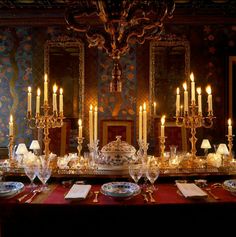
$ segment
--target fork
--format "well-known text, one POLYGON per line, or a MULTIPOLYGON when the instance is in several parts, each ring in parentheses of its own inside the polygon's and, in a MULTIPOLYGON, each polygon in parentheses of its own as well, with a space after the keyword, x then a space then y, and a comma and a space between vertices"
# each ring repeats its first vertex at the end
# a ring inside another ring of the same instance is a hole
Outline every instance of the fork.
POLYGON ((34 194, 30 197, 30 198, 25 201, 25 203, 31 203, 36 195, 41 192, 43 191, 40 189, 35 189, 35 191, 34 189, 32 193, 34 194))
POLYGON ((146 190, 147 194, 148 193, 150 198, 150 202, 154 202, 153 203, 157 201, 153 198, 152 193, 153 195, 153 191, 149 189, 150 190, 146 190))

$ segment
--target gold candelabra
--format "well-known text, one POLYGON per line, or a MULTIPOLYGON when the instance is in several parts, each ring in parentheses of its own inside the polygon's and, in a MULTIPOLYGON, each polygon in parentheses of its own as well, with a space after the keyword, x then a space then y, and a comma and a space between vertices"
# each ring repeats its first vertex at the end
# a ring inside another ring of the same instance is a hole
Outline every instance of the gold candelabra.
POLYGON ((162 168, 165 168, 165 166, 166 168, 164 155, 165 151, 165 139, 168 137, 164 136, 159 136, 160 144, 160 152, 161 164, 160 164, 162 168))
POLYGON ((78 144, 77 148, 78 152, 78 158, 80 159, 81 156, 82 146, 84 138, 82 137, 78 137, 77 140, 78 140, 78 144))
POLYGON ((8 155, 10 160, 10 165, 11 167, 15 167, 16 163, 14 160, 13 153, 14 140, 14 136, 13 135, 9 135, 8 151, 8 155))
POLYGON ((229 155, 229 160, 232 161, 233 157, 232 151, 233 143, 233 139, 234 135, 226 135, 227 139, 228 137, 228 141, 229 155))
POLYGON ((49 106, 47 101, 44 101, 44 103, 42 107, 44 112, 42 116, 40 113, 36 113, 35 117, 32 116, 31 112, 28 111, 27 120, 28 118, 28 126, 32 129, 39 128, 43 129, 44 136, 43 140, 44 144, 44 149, 45 159, 48 159, 50 153, 49 146, 50 142, 49 133, 49 129, 52 128, 58 128, 63 126, 63 118, 64 120, 63 112, 59 112, 59 114, 58 115, 57 111, 53 111, 53 114, 49 115, 50 110, 50 106, 49 106))
POLYGON ((208 128, 212 127, 213 123, 213 119, 216 117, 213 117, 213 113, 210 109, 210 111, 208 111, 208 115, 205 117, 203 116, 201 112, 197 111, 198 106, 196 105, 194 100, 192 100, 191 103, 192 104, 188 107, 190 108, 190 112, 185 112, 183 116, 181 114, 177 114, 176 119, 176 125, 179 126, 183 126, 186 128, 190 128, 191 130, 191 138, 189 139, 191 143, 191 161, 195 160, 196 158, 196 151, 197 153, 196 146, 197 139, 196 136, 196 129, 201 127, 208 128))

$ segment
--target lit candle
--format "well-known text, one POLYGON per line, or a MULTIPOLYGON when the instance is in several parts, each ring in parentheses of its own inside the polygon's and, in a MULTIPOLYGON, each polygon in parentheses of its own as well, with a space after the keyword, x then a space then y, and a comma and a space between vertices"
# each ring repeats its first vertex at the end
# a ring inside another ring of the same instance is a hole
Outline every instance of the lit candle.
POLYGON ((146 103, 144 103, 143 106, 143 140, 144 144, 147 144, 147 114, 146 107, 146 103))
POLYGON ((57 90, 57 86, 58 85, 54 84, 53 89, 53 112, 57 112, 57 92, 56 94, 57 90))
POLYGON ((41 92, 39 87, 37 90, 36 103, 36 114, 40 114, 40 96, 41 92))
POLYGON ((212 94, 211 88, 212 87, 208 86, 206 87, 206 91, 208 95, 208 101, 207 99, 208 107, 208 112, 212 112, 213 111, 212 106, 212 96, 211 92, 212 94))
POLYGON ((165 121, 165 116, 164 114, 161 118, 161 137, 164 137, 165 135, 164 129, 165 125, 164 127, 165 121))
POLYGON ((187 86, 186 82, 183 83, 184 93, 184 112, 188 113, 188 95, 187 86))
POLYGON ((46 73, 44 76, 44 102, 46 102, 47 104, 48 100, 48 78, 46 73))
POLYGON ((231 119, 228 119, 228 135, 231 136, 232 136, 232 124, 231 119))
POLYGON ((98 140, 97 139, 97 128, 98 114, 98 110, 97 106, 95 106, 94 111, 94 141, 98 140))
POLYGON ((142 124, 142 119, 143 115, 142 106, 140 106, 139 109, 139 141, 142 141, 142 129, 143 125, 142 124))
POLYGON ((13 117, 14 116, 10 115, 9 126, 9 136, 13 136, 13 117))
POLYGON ((197 88, 198 98, 198 114, 201 115, 202 113, 202 102, 201 91, 201 87, 199 87, 197 88))
POLYGON ((177 92, 176 99, 176 117, 180 116, 180 100, 179 87, 178 87, 176 91, 177 92))
POLYGON ((31 109, 32 103, 31 104, 32 100, 31 87, 28 87, 28 109, 27 109, 29 113, 31 113, 31 109))
POLYGON ((192 73, 190 74, 191 86, 191 100, 195 105, 195 89, 194 74, 192 73))
POLYGON ((93 107, 94 106, 90 105, 89 116, 89 135, 90 145, 93 145, 93 107))
POLYGON ((154 107, 154 116, 156 116, 156 107, 157 105, 155 101, 153 105, 154 107))
POLYGON ((63 90, 64 89, 60 88, 59 102, 59 112, 62 113, 63 113, 63 90))
POLYGON ((78 131, 78 137, 81 138, 82 138, 82 121, 80 118, 78 121, 79 129, 78 128, 79 133, 78 131))

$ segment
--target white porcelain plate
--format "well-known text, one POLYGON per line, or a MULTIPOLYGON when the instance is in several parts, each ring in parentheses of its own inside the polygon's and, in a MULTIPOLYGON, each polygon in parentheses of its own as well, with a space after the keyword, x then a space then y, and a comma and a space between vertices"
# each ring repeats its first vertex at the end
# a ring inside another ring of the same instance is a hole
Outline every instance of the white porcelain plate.
POLYGON ((234 195, 236 195, 236 179, 229 179, 231 180, 227 180, 223 182, 223 188, 228 191, 229 191, 234 195))
POLYGON ((15 182, 9 181, 7 182, 0 182, 0 197, 8 197, 13 195, 17 193, 23 189, 24 188, 24 184, 20 182, 15 182))
POLYGON ((137 184, 129 182, 110 182, 102 185, 101 190, 102 193, 109 196, 113 197, 124 198, 131 197, 140 193, 140 188, 137 184))

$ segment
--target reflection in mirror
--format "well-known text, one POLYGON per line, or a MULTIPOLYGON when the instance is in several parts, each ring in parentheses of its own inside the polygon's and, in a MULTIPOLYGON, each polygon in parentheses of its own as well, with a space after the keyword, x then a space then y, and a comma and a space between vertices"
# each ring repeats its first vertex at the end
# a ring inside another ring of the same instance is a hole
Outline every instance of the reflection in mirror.
POLYGON ((69 152, 76 152, 77 142, 76 138, 77 136, 78 123, 77 122, 80 117, 83 122, 84 90, 84 44, 78 39, 70 38, 66 36, 59 37, 54 40, 50 40, 46 42, 44 50, 44 61, 45 71, 48 75, 49 81, 49 91, 52 91, 52 86, 56 83, 59 88, 63 88, 63 97, 64 103, 63 110, 65 118, 63 127, 60 129, 54 129, 50 134, 51 139, 50 150, 58 155, 63 155, 69 152))
MULTIPOLYGON (((189 81, 190 69, 190 51, 189 42, 184 40, 172 40, 174 39, 168 40, 163 41, 152 41, 150 44, 150 97, 151 107, 155 101, 157 104, 156 112, 157 110, 157 115, 164 114, 168 117, 171 118, 175 116, 175 110, 176 88, 183 84, 184 81, 189 81)), ((182 90, 182 88, 179 89, 182 90)))

